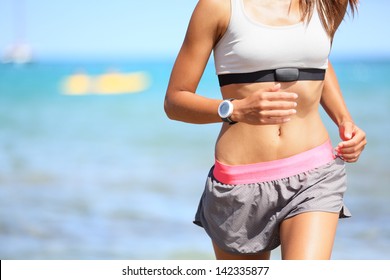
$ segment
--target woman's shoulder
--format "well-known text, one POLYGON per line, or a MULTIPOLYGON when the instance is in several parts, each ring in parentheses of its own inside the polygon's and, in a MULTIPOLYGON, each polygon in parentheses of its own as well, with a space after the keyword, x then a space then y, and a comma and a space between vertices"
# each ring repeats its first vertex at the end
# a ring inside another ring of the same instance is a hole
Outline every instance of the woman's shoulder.
POLYGON ((214 15, 214 17, 218 17, 220 16, 225 17, 230 15, 230 12, 231 0, 199 0, 197 5, 197 9, 199 9, 206 13, 210 13, 214 15))
POLYGON ((226 29, 230 19, 231 0, 198 0, 198 3, 193 14, 193 18, 196 22, 196 26, 208 27, 213 26, 213 29, 217 31, 217 37, 219 37, 223 34, 226 29))
POLYGON ((198 3, 197 8, 211 12, 216 15, 225 15, 230 14, 230 12, 231 0, 198 0, 198 3))
POLYGON ((209 5, 210 7, 217 8, 230 8, 230 6, 231 0, 198 0, 198 3, 204 5, 209 5))

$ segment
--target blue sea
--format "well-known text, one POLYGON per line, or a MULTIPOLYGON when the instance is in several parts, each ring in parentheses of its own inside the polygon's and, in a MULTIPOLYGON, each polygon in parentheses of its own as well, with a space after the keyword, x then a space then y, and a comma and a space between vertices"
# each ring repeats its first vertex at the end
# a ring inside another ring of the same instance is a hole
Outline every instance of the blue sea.
MULTIPOLYGON (((38 62, 24 66, 0 65, 0 259, 122 259, 214 259, 210 240, 202 229, 192 224, 193 219, 209 168, 213 163, 213 151, 220 124, 192 125, 168 120, 163 111, 163 101, 173 59, 160 60, 133 60, 122 62, 38 62), (146 71, 152 84, 147 90, 136 94, 71 96, 62 94, 62 85, 65 78, 79 69, 93 75, 101 74, 112 68, 125 72, 146 71)), ((340 221, 332 259, 390 259, 390 78, 390 61, 333 61, 346 102, 356 123, 366 131, 369 142, 358 163, 347 165, 349 188, 345 200, 354 217, 340 221)), ((210 63, 197 92, 206 96, 219 98, 219 90, 213 68, 210 63)), ((330 131, 334 146, 338 143, 338 132, 336 127, 323 112, 324 119, 330 131)), ((280 253, 277 249, 271 258, 280 259, 280 253)))

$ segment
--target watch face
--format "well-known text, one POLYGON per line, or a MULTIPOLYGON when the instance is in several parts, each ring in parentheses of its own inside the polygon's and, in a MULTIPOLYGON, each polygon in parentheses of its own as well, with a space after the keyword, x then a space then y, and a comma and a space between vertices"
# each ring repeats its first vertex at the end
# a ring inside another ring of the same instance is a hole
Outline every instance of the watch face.
POLYGON ((219 114, 221 118, 226 118, 231 116, 233 110, 232 105, 230 102, 231 101, 223 101, 220 105, 219 110, 219 114))
POLYGON ((221 104, 220 111, 221 116, 226 117, 228 115, 230 107, 228 102, 224 102, 221 104))

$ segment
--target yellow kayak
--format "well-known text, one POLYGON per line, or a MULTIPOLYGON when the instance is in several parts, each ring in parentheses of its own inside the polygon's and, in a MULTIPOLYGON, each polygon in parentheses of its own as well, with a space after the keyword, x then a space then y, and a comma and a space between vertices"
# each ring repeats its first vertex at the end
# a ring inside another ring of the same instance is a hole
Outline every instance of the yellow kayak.
POLYGON ((106 94, 125 94, 136 93, 144 91, 149 87, 150 81, 149 76, 144 72, 121 73, 117 72, 110 72, 105 74, 93 76, 81 72, 68 76, 65 80, 63 86, 63 94, 69 95, 106 94))

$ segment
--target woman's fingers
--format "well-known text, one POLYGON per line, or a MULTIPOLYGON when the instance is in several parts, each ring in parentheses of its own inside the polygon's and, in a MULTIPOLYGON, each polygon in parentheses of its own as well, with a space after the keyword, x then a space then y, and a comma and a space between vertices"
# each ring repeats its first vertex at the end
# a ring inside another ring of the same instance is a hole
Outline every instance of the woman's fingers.
POLYGON ((234 110, 232 119, 239 122, 243 122, 251 124, 281 124, 289 121, 293 115, 297 113, 296 109, 297 105, 296 99, 299 97, 296 93, 286 92, 280 91, 280 83, 264 91, 255 92, 246 98, 234 101, 234 110))
POLYGON ((259 113, 259 121, 263 124, 279 124, 287 122, 291 119, 291 117, 297 113, 296 109, 297 105, 296 99, 299 97, 296 93, 276 91, 270 91, 268 92, 264 92, 259 95, 258 111, 259 113))
MULTIPOLYGON (((356 162, 360 156, 360 155, 364 149, 367 143, 366 135, 364 131, 357 127, 358 126, 353 125, 353 127, 350 139, 339 143, 336 149, 337 154, 342 157, 345 161, 350 162, 356 162)), ((340 130, 344 130, 343 129, 340 125, 340 130)))

